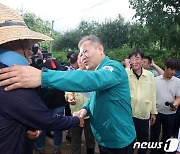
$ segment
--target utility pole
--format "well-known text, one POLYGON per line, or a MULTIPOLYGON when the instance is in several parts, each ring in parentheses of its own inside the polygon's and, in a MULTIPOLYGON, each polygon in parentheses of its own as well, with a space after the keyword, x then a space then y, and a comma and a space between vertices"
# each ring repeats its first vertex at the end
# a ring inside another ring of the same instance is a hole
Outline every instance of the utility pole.
MULTIPOLYGON (((50 32, 50 37, 54 36, 52 34, 53 32, 54 20, 52 20, 52 24, 51 27, 52 25, 50 32)), ((50 53, 52 53, 52 40, 50 40, 50 53)))
POLYGON ((23 3, 23 1, 21 7, 22 8, 17 9, 19 8, 16 9, 21 13, 22 18, 24 16, 23 3))

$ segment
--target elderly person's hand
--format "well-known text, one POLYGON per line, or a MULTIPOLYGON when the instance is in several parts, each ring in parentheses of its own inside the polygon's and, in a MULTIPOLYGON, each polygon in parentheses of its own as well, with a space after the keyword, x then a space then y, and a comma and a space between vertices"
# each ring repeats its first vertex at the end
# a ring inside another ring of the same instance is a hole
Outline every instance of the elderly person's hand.
POLYGON ((9 67, 0 69, 0 86, 5 86, 5 90, 7 91, 19 88, 33 88, 37 87, 41 85, 41 70, 35 68, 30 66, 20 66, 17 65, 9 67))

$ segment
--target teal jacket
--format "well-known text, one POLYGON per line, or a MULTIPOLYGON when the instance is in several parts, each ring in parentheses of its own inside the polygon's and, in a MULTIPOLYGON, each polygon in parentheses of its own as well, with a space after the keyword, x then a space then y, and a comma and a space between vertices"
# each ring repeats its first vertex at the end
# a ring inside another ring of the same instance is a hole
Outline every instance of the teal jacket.
POLYGON ((132 111, 130 101, 130 92, 127 73, 124 68, 119 62, 111 60, 106 56, 95 71, 88 71, 78 70, 66 72, 62 71, 58 71, 46 70, 42 71, 42 88, 56 88, 64 91, 68 91, 91 92, 90 97, 83 107, 86 109, 91 120, 91 127, 94 135, 98 143, 102 146, 110 148, 122 148, 128 145, 135 140, 136 135, 134 126, 132 118, 132 111))

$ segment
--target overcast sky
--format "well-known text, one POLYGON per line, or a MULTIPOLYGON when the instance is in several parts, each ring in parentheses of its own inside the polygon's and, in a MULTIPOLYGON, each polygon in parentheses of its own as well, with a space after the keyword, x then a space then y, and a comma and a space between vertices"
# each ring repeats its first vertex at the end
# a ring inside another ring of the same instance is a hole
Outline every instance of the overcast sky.
POLYGON ((62 32, 76 28, 81 21, 81 20, 92 21, 92 20, 100 22, 104 21, 106 19, 113 19, 117 18, 118 14, 120 14, 124 17, 126 21, 132 21, 132 18, 135 13, 135 11, 129 8, 129 4, 128 0, 0 0, 0 4, 1 3, 5 4, 15 9, 22 10, 24 11, 22 12, 34 13, 42 19, 46 21, 46 20, 50 21, 54 20, 54 30, 62 32))

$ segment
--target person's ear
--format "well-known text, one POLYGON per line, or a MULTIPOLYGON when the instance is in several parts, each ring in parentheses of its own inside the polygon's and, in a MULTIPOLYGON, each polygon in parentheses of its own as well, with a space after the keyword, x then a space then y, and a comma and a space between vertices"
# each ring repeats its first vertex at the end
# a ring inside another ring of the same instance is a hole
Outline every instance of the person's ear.
POLYGON ((104 47, 101 45, 99 45, 99 50, 101 55, 104 54, 104 47))

